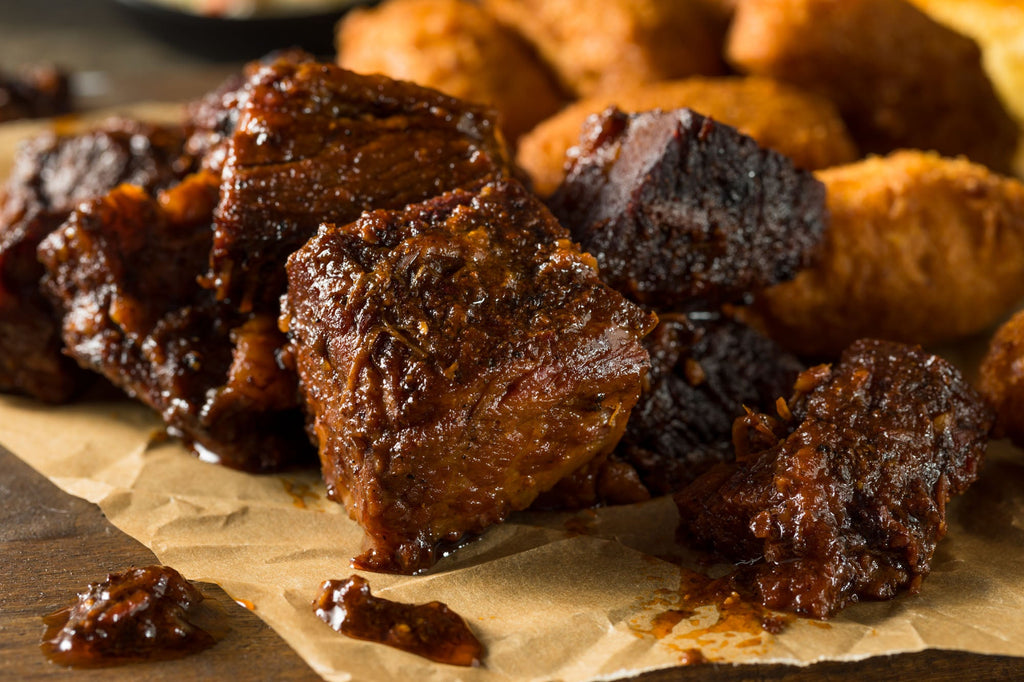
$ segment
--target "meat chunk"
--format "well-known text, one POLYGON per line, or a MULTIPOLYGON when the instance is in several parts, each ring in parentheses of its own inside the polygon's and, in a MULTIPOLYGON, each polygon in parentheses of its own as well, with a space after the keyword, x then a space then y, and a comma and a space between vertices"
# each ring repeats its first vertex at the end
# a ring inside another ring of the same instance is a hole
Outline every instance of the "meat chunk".
POLYGON ((82 379, 73 362, 62 356, 58 313, 40 291, 43 269, 36 257, 37 244, 65 220, 78 202, 103 195, 122 182, 153 189, 168 187, 183 177, 192 165, 189 157, 183 154, 183 132, 175 128, 151 125, 123 119, 112 119, 90 132, 72 136, 43 135, 26 143, 20 150, 4 191, 7 197, 0 208, 0 390, 25 394, 51 402, 62 402, 70 397, 82 379))
POLYGON ((634 467, 647 488, 656 495, 678 492, 715 463, 733 460, 732 424, 748 410, 771 411, 777 398, 788 394, 803 366, 795 357, 783 351, 769 339, 741 323, 725 317, 691 316, 662 314, 658 327, 643 341, 652 358, 648 381, 616 451, 616 456, 634 467))
POLYGON ((566 90, 579 96, 588 96, 602 91, 611 92, 626 86, 694 75, 714 75, 722 72, 721 49, 715 40, 711 21, 694 0, 483 0, 483 8, 524 36, 557 74, 566 90))
POLYGON ((755 303, 760 325, 783 346, 797 353, 832 357, 856 339, 869 336, 911 343, 931 344, 949 341, 987 329, 1014 308, 1024 296, 1024 184, 1015 179, 996 175, 979 165, 916 151, 907 151, 818 172, 817 177, 825 184, 831 221, 817 261, 791 281, 771 288, 755 303))
POLYGON ((681 516, 680 534, 687 540, 734 561, 751 562, 747 577, 764 605, 825 619, 858 599, 890 599, 901 589, 917 590, 928 569, 937 543, 946 533, 945 506, 952 495, 962 493, 976 478, 992 422, 992 412, 952 365, 917 348, 884 341, 860 340, 851 346, 834 369, 822 364, 800 375, 789 403, 780 406, 778 417, 754 412, 736 421, 734 428, 737 463, 714 467, 676 497, 681 516))
POLYGON ((44 285, 64 304, 63 335, 68 354, 160 413, 172 434, 181 436, 199 456, 236 468, 255 471, 278 469, 312 453, 304 434, 295 374, 285 369, 280 356, 285 340, 272 316, 240 313, 215 301, 212 293, 200 287, 196 279, 205 267, 212 238, 211 219, 218 196, 217 178, 203 172, 152 198, 141 188, 125 185, 76 209, 66 223, 42 242, 38 254, 48 273, 44 285))
POLYGON ((760 148, 752 138, 686 109, 629 114, 612 109, 589 121, 563 183, 548 204, 585 251, 596 256, 604 282, 635 300, 658 310, 713 310, 723 304, 743 300, 749 293, 792 278, 807 263, 826 226, 824 188, 809 172, 798 170, 781 154, 760 148))
POLYGON ((27 118, 39 118, 57 116, 71 111, 71 97, 67 73, 53 66, 38 66, 18 74, 0 73, 0 123, 27 118))
POLYGON ((537 191, 544 196, 550 195, 562 181, 568 152, 577 142, 586 119, 613 106, 628 112, 688 108, 728 125, 753 138, 762 146, 788 156, 798 167, 811 170, 852 162, 858 155, 844 124, 833 104, 827 99, 770 79, 752 77, 696 78, 628 86, 582 99, 541 123, 519 141, 516 161, 530 176, 537 191))
POLYGON ((338 63, 344 68, 361 73, 378 73, 433 88, 455 97, 492 106, 501 115, 501 127, 508 139, 513 142, 539 122, 556 112, 567 101, 554 75, 519 36, 501 24, 476 3, 469 0, 389 0, 374 7, 349 11, 338 25, 338 63))
POLYGON ((1000 172, 1009 173, 1019 133, 1016 123, 1004 109, 981 64, 981 52, 973 40, 939 24, 905 0, 750 0, 738 4, 727 47, 727 58, 743 72, 776 78, 825 96, 834 101, 845 118, 857 143, 865 152, 885 153, 901 148, 933 150, 947 156, 965 155, 1000 172))
POLYGON ((314 235, 320 222, 348 223, 371 208, 400 208, 450 190, 508 174, 507 154, 490 111, 422 87, 377 76, 360 76, 330 64, 316 63, 290 53, 252 69, 238 96, 237 122, 227 146, 221 181, 221 200, 216 210, 214 242, 210 257, 211 285, 221 300, 230 301, 240 310, 259 309, 274 312, 285 287, 284 263, 288 256, 314 235))
POLYGON ((734 420, 744 415, 746 409, 765 411, 771 409, 779 397, 788 393, 803 367, 800 361, 751 328, 724 315, 705 313, 690 315, 669 313, 660 315, 657 328, 642 341, 650 354, 651 366, 640 397, 629 418, 624 435, 610 458, 594 460, 564 479, 535 502, 533 508, 556 509, 578 509, 603 504, 628 504, 679 491, 717 463, 733 461, 732 430, 734 420))
POLYGON ((373 211, 348 226, 327 225, 287 262, 289 284, 281 318, 293 340, 300 380, 312 415, 328 490, 367 531, 372 548, 357 560, 364 568, 411 573, 433 563, 437 544, 480 531, 530 503, 562 477, 615 447, 638 395, 649 360, 639 339, 653 326, 653 318, 598 281, 593 259, 580 252, 542 204, 514 181, 499 181, 474 192, 458 190, 400 211, 373 211))
POLYGON ((993 435, 1008 438, 1019 447, 1024 447, 1024 361, 1024 311, 1020 311, 1000 326, 990 341, 987 352, 979 367, 978 386, 980 391, 995 409, 997 417, 993 435))
POLYGON ((239 72, 231 75, 217 88, 187 106, 186 113, 186 152, 200 160, 203 168, 220 174, 226 160, 229 143, 237 125, 241 106, 249 94, 246 84, 264 66, 282 60, 299 63, 316 61, 313 56, 298 48, 273 51, 261 59, 246 63, 239 72))

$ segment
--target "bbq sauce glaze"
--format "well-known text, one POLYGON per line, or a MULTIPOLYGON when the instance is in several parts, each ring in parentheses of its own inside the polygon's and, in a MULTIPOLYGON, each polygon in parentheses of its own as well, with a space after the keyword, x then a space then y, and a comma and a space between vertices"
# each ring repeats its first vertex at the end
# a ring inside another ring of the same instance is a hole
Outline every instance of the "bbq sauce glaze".
POLYGON ((345 580, 327 580, 322 583, 313 605, 316 615, 336 631, 351 637, 385 644, 442 663, 464 666, 479 666, 484 652, 483 646, 470 630, 463 619, 443 603, 435 601, 419 605, 406 604, 372 596, 368 583, 357 574, 345 580))
POLYGON ((76 668, 105 667, 135 662, 181 658, 207 649, 217 641, 213 635, 192 622, 203 595, 174 569, 166 566, 154 565, 111 574, 101 583, 90 584, 78 597, 74 603, 42 618, 47 627, 41 646, 44 655, 55 664, 76 668))

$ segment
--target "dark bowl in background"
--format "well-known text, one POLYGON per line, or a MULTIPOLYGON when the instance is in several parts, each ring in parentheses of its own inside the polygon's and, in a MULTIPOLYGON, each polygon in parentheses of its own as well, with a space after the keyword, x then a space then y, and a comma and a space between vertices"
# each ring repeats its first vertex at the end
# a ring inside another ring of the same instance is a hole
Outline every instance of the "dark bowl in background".
POLYGON ((246 18, 204 16, 185 12, 141 0, 116 0, 118 6, 142 28, 156 37, 176 47, 212 60, 231 61, 255 59, 273 50, 290 47, 301 47, 318 56, 334 55, 335 24, 348 8, 374 3, 369 1, 353 0, 347 8, 309 14, 281 14, 272 16, 262 15, 246 18))

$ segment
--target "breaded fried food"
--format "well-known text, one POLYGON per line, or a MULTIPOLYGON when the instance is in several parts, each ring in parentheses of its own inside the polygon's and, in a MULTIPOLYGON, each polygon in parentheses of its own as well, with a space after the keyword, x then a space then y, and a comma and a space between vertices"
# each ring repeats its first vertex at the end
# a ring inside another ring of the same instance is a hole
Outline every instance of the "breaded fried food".
POLYGON ((579 96, 587 96, 601 91, 612 92, 641 83, 698 75, 715 75, 723 72, 720 46, 714 38, 713 24, 695 0, 483 0, 482 6, 500 21, 515 29, 533 45, 538 53, 557 73, 565 89, 579 96))
POLYGON ((789 157, 798 167, 810 170, 852 162, 858 155, 844 124, 834 106, 826 99, 769 79, 757 78, 692 78, 637 86, 580 100, 539 125, 519 141, 517 163, 528 172, 538 194, 550 195, 563 179, 567 152, 579 139, 581 128, 588 117, 613 106, 627 112, 642 112, 660 108, 665 110, 685 107, 735 128, 754 139, 763 147, 775 150, 789 157))
MULTIPOLYGON (((1024 4, 1019 0, 910 0, 916 5, 938 21, 974 39, 981 48, 983 65, 1004 104, 1020 124, 1024 124, 1024 4)), ((1024 178, 1024 144, 1019 143, 1015 161, 1015 173, 1024 178)))
POLYGON ((776 78, 824 95, 836 103, 857 143, 866 152, 884 153, 901 148, 932 150, 951 156, 963 154, 1000 172, 1010 172, 1019 132, 1017 124, 1005 110, 981 64, 981 53, 975 41, 942 25, 904 0, 742 0, 738 5, 727 43, 727 59, 743 72, 776 78))
POLYGON ((1011 310, 1024 296, 1024 184, 1015 179, 1000 176, 977 164, 918 151, 901 151, 884 158, 874 157, 850 165, 819 171, 816 176, 825 184, 831 217, 818 262, 793 280, 765 290, 754 306, 769 334, 790 350, 806 354, 835 354, 856 339, 867 336, 925 344, 948 341, 983 330, 1011 310))
POLYGON ((520 37, 474 3, 463 0, 391 0, 373 8, 350 11, 339 23, 337 33, 338 65, 359 73, 376 73, 434 88, 452 96, 492 106, 501 114, 501 124, 507 138, 512 141, 558 110, 566 101, 554 75, 520 37))
POLYGON ((983 64, 1004 103, 1019 120, 1024 120, 1024 4, 1019 0, 910 0, 917 6, 938 21, 974 39, 982 49, 983 64))
POLYGON ((1024 447, 1024 311, 1020 311, 998 329, 989 344, 988 350, 980 366, 977 386, 982 394, 996 410, 996 420, 993 436, 1006 437, 1019 447, 1024 447))

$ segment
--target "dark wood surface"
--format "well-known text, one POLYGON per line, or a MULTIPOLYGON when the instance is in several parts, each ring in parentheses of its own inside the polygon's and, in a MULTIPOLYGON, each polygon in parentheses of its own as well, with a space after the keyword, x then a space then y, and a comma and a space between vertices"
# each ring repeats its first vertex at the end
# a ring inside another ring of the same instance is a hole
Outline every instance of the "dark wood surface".
MULTIPOLYGON (((213 585, 202 585, 203 593, 226 609, 233 627, 225 639, 208 651, 188 659, 102 670, 70 671, 48 663, 39 652, 43 615, 68 603, 87 583, 102 580, 106 573, 156 561, 151 551, 111 526, 97 507, 64 493, 0 447, 0 680, 70 679, 220 680, 233 679, 313 680, 319 678, 271 629, 213 585)), ((110 0, 0 0, 0 69, 40 61, 56 62, 84 75, 84 106, 94 108, 142 100, 187 100, 204 93, 238 67, 244 55, 222 54, 215 60, 179 43, 163 41, 110 0)), ((853 664, 821 664, 809 667, 704 665, 655 672, 639 677, 645 682, 677 680, 1024 680, 1024 658, 994 657, 931 650, 923 653, 871 659, 853 664)))

